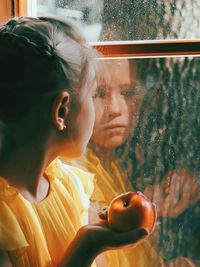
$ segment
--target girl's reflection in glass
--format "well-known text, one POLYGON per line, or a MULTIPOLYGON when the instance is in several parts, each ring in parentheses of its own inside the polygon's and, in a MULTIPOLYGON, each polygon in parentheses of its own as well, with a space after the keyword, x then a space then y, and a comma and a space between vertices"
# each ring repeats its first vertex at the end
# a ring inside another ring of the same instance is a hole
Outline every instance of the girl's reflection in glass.
MULTIPOLYGON (((98 209, 103 206, 108 205, 114 197, 122 193, 133 190, 129 178, 129 173, 131 173, 131 163, 127 157, 129 148, 128 145, 136 126, 143 94, 143 90, 137 78, 137 69, 135 60, 111 60, 101 61, 98 78, 98 87, 96 92, 93 97, 95 109, 95 123, 92 137, 89 146, 84 157, 71 163, 95 174, 94 185, 94 192, 91 198, 91 206, 89 214, 89 222, 94 223, 98 221, 98 209), (118 151, 123 145, 123 157, 120 157, 118 151), (122 165, 123 158, 126 157, 126 166, 122 165)), ((134 266, 155 267, 160 265, 161 259, 146 240, 136 247, 122 250, 111 251, 96 260, 99 266, 119 267, 123 266, 130 267, 134 266)))

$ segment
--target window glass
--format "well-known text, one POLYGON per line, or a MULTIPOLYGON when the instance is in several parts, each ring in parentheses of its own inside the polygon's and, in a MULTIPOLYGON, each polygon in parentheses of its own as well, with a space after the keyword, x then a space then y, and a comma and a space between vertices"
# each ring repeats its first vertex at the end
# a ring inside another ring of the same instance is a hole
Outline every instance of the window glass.
POLYGON ((46 1, 41 0, 37 0, 36 11, 36 16, 47 15, 54 15, 58 16, 62 18, 68 18, 75 20, 81 27, 88 41, 96 41, 99 39, 102 26, 103 0, 89 0, 91 1, 83 0, 44 0, 46 1))
MULTIPOLYGON (((90 210, 90 222, 94 223, 98 220, 97 215, 98 208, 108 205, 115 196, 128 191, 141 191, 157 205, 158 218, 154 232, 146 243, 134 250, 124 250, 115 254, 115 260, 120 258, 120 267, 124 266, 129 267, 134 262, 138 266, 156 267, 160 260, 158 256, 173 267, 178 266, 194 266, 187 263, 192 261, 198 267, 200 263, 200 256, 199 252, 200 242, 200 145, 199 137, 200 127, 200 83, 199 79, 200 71, 200 57, 181 57, 175 58, 122 59, 101 60, 100 64, 97 89, 93 96, 96 115, 93 133, 87 151, 83 157, 70 163, 96 174, 94 182, 94 192, 91 198, 93 209, 90 210)), ((112 261, 112 255, 108 253, 112 261)))
POLYGON ((200 2, 197 0, 150 0, 146 1, 130 0, 123 1, 119 0, 92 0, 88 1, 84 0, 33 0, 36 1, 36 15, 57 15, 63 17, 70 17, 78 21, 87 35, 89 41, 135 40, 171 39, 196 39, 200 38, 199 24, 200 22, 200 2))

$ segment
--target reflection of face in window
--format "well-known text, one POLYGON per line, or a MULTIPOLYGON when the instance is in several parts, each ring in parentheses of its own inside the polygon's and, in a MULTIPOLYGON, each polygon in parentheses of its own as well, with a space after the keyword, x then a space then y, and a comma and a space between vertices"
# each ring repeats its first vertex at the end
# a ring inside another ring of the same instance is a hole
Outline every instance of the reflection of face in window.
POLYGON ((137 121, 139 105, 140 101, 138 97, 138 91, 136 79, 136 73, 134 65, 132 65, 131 68, 128 60, 111 60, 103 63, 100 68, 100 75, 98 88, 94 98, 95 114, 96 118, 92 138, 92 142, 98 145, 108 148, 114 148, 122 145, 129 135, 131 131, 135 128, 137 121))

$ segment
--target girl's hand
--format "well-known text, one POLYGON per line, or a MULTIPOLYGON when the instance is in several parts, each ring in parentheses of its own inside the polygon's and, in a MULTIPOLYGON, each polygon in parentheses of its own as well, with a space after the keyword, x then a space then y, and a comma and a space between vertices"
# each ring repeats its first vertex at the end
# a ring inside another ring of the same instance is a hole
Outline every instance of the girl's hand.
POLYGON ((197 267, 189 258, 183 257, 179 257, 175 259, 173 259, 164 263, 162 267, 177 267, 175 266, 180 267, 197 267))
POLYGON ((184 169, 177 169, 179 170, 174 170, 167 173, 162 180, 160 184, 155 185, 151 187, 149 185, 145 190, 145 194, 150 197, 151 200, 157 204, 157 212, 158 216, 169 217, 176 217, 183 213, 187 208, 196 203, 200 200, 200 186, 197 179, 193 174, 188 171, 184 169))
POLYGON ((163 212, 162 216, 167 217, 175 217, 179 215, 183 212, 191 205, 195 204, 200 198, 200 187, 198 183, 197 179, 193 174, 186 170, 182 169, 178 169, 170 172, 166 174, 166 175, 163 179, 161 185, 162 188, 165 193, 165 199, 163 205, 163 212))
POLYGON ((101 221, 96 224, 90 224, 80 228, 75 237, 70 244, 66 253, 66 256, 61 266, 70 267, 89 267, 92 263, 96 256, 104 251, 132 245, 133 246, 138 244, 142 240, 147 237, 149 233, 146 229, 137 229, 129 232, 121 233, 116 232, 109 228, 107 221, 106 210, 103 212, 100 212, 100 214, 101 221), (104 218, 101 214, 105 213, 104 214, 104 218))
POLYGON ((107 219, 108 207, 103 207, 99 212, 99 218, 100 220, 98 224, 96 224, 96 227, 99 227, 97 231, 99 231, 100 237, 99 241, 103 246, 103 250, 105 250, 117 248, 123 246, 131 245, 135 245, 145 237, 149 234, 148 230, 143 228, 139 228, 129 232, 121 233, 115 231, 110 228, 107 219))
POLYGON ((143 228, 139 228, 128 232, 122 233, 117 232, 108 227, 107 223, 101 222, 97 224, 84 226, 84 227, 80 229, 79 235, 81 238, 81 236, 85 237, 90 245, 95 246, 99 252, 100 253, 107 250, 114 249, 126 246, 132 246, 137 245, 139 241, 143 240, 144 238, 148 236, 148 232, 147 230, 143 228))

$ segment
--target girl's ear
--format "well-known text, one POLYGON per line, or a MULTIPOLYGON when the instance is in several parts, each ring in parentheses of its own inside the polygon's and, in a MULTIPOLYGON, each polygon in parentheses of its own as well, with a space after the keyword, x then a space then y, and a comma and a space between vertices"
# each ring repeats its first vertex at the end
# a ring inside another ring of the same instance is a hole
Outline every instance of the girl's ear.
POLYGON ((66 124, 68 113, 69 115, 69 110, 70 94, 66 91, 62 91, 55 99, 53 103, 52 110, 52 112, 53 122, 57 129, 60 131, 64 130, 66 128, 66 124))

